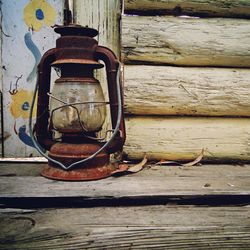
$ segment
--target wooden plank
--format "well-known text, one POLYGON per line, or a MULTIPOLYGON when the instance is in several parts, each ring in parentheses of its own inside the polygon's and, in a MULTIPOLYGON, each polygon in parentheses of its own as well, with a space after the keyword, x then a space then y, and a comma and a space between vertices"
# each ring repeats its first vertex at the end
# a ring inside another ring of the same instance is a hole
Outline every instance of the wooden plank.
MULTIPOLYGON (((3 128, 3 114, 2 103, 3 105, 2 96, 2 90, 0 90, 0 157, 3 157, 3 139, 4 135, 3 128)), ((2 75, 0 71, 0 80, 2 83, 1 78, 2 78, 1 75, 2 75)), ((1 46, 0 49, 1 51, 1 46)), ((0 56, 1 58, 1 54, 0 56)))
POLYGON ((151 13, 157 14, 161 14, 182 15, 186 15, 206 17, 210 16, 215 17, 231 17, 250 18, 250 2, 247 0, 238 1, 232 0, 223 1, 225 0, 186 0, 188 1, 179 0, 125 0, 124 6, 125 10, 125 13, 136 14, 146 14, 151 13))
POLYGON ((10 163, 8 162, 13 163, 18 163, 22 162, 27 163, 34 163, 34 162, 38 163, 43 162, 43 163, 49 161, 44 157, 25 157, 27 158, 22 157, 18 158, 19 157, 14 158, 10 158, 4 157, 6 158, 0 158, 0 163, 10 163))
POLYGON ((2 5, 0 5, 0 25, 1 29, 0 36, 0 157, 3 157, 3 140, 4 136, 3 125, 3 101, 2 97, 3 85, 3 74, 2 54, 2 39, 3 34, 2 19, 2 5))
MULTIPOLYGON (((173 177, 177 175, 180 177, 189 177, 204 178, 205 176, 208 178, 222 177, 235 178, 240 180, 240 178, 248 178, 250 175, 250 165, 248 164, 201 164, 196 166, 188 167, 182 167, 172 164, 166 166, 156 165, 152 163, 147 165, 145 171, 138 172, 137 174, 131 176, 138 178, 143 178, 146 176, 152 175, 152 178, 165 177, 173 177)), ((23 176, 21 177, 30 176, 41 176, 36 173, 44 167, 45 163, 10 163, 0 162, 0 175, 3 176, 7 173, 12 173, 16 176, 23 176)), ((114 181, 118 178, 110 178, 114 180, 114 181)))
POLYGON ((250 54, 250 36, 248 31, 250 30, 250 22, 247 20, 239 19, 216 18, 208 19, 177 17, 156 16, 152 17, 144 16, 123 16, 122 23, 122 48, 123 58, 126 63, 144 63, 197 66, 217 66, 240 67, 250 67, 250 62, 249 58, 250 54))
POLYGON ((146 115, 179 115, 212 116, 250 116, 250 69, 209 68, 153 66, 126 65, 124 70, 125 112, 129 114, 146 115))
MULTIPOLYGON (((146 170, 141 172, 134 175, 137 178, 144 178, 145 176, 152 175, 152 178, 157 178, 161 176, 166 177, 173 177, 177 175, 181 177, 189 177, 204 178, 204 176, 209 178, 222 177, 235 178, 240 180, 240 178, 248 178, 250 175, 250 165, 248 164, 205 164, 189 167, 182 167, 172 164, 166 166, 156 165, 152 163, 146 165, 146 170)), ((33 163, 13 163, 0 162, 0 174, 2 177, 6 175, 10 174, 23 177, 28 176, 37 177, 41 175, 39 173, 46 163, 39 163, 41 162, 33 163)), ((117 179, 112 177, 114 181, 117 179)))
MULTIPOLYGON (((39 155, 35 149, 28 132, 28 120, 33 93, 36 81, 36 67, 43 53, 49 49, 55 47, 55 40, 59 35, 55 33, 52 27, 54 24, 61 25, 63 16, 63 1, 59 0, 47 0, 42 6, 40 11, 46 11, 46 15, 43 16, 44 20, 37 20, 35 13, 37 5, 28 0, 22 0, 18 1, 2 1, 1 7, 2 11, 2 57, 3 89, 4 139, 4 156, 9 157, 27 157, 39 155)), ((52 79, 54 79, 54 72, 52 79)))
MULTIPOLYGON (((135 202, 139 200, 147 201, 147 199, 154 199, 158 202, 164 200, 171 199, 185 199, 189 197, 197 197, 202 198, 219 196, 222 202, 224 196, 232 197, 227 199, 229 203, 234 201, 234 196, 250 197, 250 165, 239 166, 225 165, 205 165, 198 167, 179 168, 178 166, 152 166, 152 168, 142 171, 136 174, 119 177, 112 177, 98 181, 84 182, 64 182, 49 180, 45 178, 37 176, 31 176, 19 174, 19 176, 7 177, 4 176, 0 177, 0 203, 4 204, 12 199, 25 199, 34 198, 38 199, 51 198, 73 198, 82 203, 92 201, 107 201, 115 203, 116 200, 127 199, 135 202)), ((16 206, 25 206, 25 201, 19 202, 17 200, 16 206)))
POLYGON ((249 207, 223 207, 161 206, 147 206, 145 207, 114 207, 70 209, 36 210, 38 211, 1 211, 0 218, 1 234, 0 232, 1 249, 97 249, 199 249, 250 249, 250 211, 249 207))
POLYGON ((74 18, 76 23, 94 28, 98 30, 99 34, 95 39, 97 39, 100 45, 109 47, 119 58, 120 50, 120 27, 119 23, 121 18, 121 0, 74 0, 74 18))
POLYGON ((10 177, 13 176, 40 176, 42 169, 46 164, 47 163, 42 163, 38 162, 34 163, 26 162, 20 162, 16 163, 10 162, 0 162, 0 176, 10 177))
MULTIPOLYGON (((75 22, 84 26, 88 26, 97 29, 100 35, 94 38, 98 40, 99 45, 105 46, 111 49, 115 53, 118 58, 120 58, 120 30, 121 8, 121 0, 76 0, 73 2, 74 6, 74 16, 75 22)), ((108 94, 106 76, 105 68, 96 71, 95 76, 100 82, 103 89, 106 100, 108 100, 108 94)), ((110 114, 108 107, 106 119, 103 126, 103 129, 99 136, 102 137, 106 136, 105 131, 111 128, 110 114)))
POLYGON ((234 160, 250 160, 250 120, 246 118, 185 118, 155 117, 157 116, 145 117, 131 117, 126 119, 127 137, 124 150, 130 159, 142 159, 146 153, 148 159, 152 159, 161 160, 161 159, 182 161, 187 160, 193 160, 200 154, 202 149, 204 149, 204 160, 214 161, 219 160, 220 162, 234 160))

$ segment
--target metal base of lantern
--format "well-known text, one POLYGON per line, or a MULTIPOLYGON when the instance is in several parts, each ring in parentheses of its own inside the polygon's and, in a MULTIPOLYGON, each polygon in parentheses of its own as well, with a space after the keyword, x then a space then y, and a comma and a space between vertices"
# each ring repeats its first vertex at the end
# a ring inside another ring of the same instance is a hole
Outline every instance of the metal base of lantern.
MULTIPOLYGON (((108 177, 114 171, 114 167, 109 161, 109 154, 105 152, 100 152, 95 158, 77 166, 69 170, 65 170, 57 166, 52 162, 49 161, 47 166, 43 168, 41 175, 47 178, 56 180, 73 181, 81 181, 96 180, 108 177)), ((62 143, 58 143, 53 145, 49 153, 50 157, 62 163, 67 166, 71 164, 80 160, 85 159, 90 156, 97 151, 101 146, 97 144, 76 144, 62 143)))
POLYGON ((114 170, 112 166, 108 164, 101 167, 88 168, 76 169, 70 170, 68 171, 54 167, 48 165, 43 169, 41 175, 47 178, 56 180, 69 181, 86 181, 103 179, 104 178, 109 177, 114 170))

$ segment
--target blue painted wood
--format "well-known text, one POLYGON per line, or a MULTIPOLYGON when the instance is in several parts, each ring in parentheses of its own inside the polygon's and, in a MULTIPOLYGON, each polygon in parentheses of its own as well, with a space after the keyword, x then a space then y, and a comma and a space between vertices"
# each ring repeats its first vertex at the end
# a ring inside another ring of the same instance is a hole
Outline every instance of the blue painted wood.
MULTIPOLYGON (((17 1, 12 0, 8 1, 2 1, 1 7, 2 19, 2 46, 1 50, 2 54, 2 86, 0 87, 3 93, 3 108, 4 130, 4 157, 25 157, 38 155, 32 144, 27 130, 28 126, 28 116, 30 109, 31 100, 36 80, 36 68, 43 53, 49 49, 55 47, 55 41, 58 36, 53 30, 52 26, 58 24, 62 24, 63 14, 63 5, 64 1, 58 0, 47 0, 43 1, 33 0, 21 0, 17 1)), ((52 79, 56 78, 53 75, 52 79)))

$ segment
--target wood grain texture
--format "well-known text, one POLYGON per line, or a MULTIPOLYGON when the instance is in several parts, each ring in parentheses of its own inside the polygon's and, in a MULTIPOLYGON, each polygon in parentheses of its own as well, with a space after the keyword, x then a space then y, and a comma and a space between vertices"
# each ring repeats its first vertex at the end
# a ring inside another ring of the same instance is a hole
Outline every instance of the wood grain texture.
MULTIPOLYGON (((183 177, 187 178, 194 177, 198 179, 203 177, 212 178, 219 178, 223 177, 232 179, 235 178, 239 180, 250 177, 250 164, 203 164, 190 167, 182 167, 173 164, 166 167, 166 166, 157 165, 153 163, 148 163, 144 171, 139 172, 133 175, 125 176, 122 178, 147 178, 151 176, 154 178, 162 177, 165 178, 171 178, 175 176, 183 177)), ((0 174, 3 178, 6 173, 15 173, 15 176, 24 177, 32 176, 35 177, 41 177, 38 173, 44 165, 46 163, 4 163, 0 162, 0 174)), ((112 177, 106 180, 118 181, 119 182, 121 178, 114 178, 112 177)), ((68 182, 57 182, 67 185, 68 182)), ((93 182, 95 186, 95 184, 102 180, 93 182)), ((82 186, 83 181, 78 183, 82 186)), ((91 184, 92 182, 86 182, 87 184, 91 184)), ((41 178, 43 179, 48 181, 46 178, 41 178)))
MULTIPOLYGON (((116 54, 117 58, 120 58, 120 30, 121 8, 121 0, 77 0, 73 2, 74 6, 74 18, 76 23, 93 28, 98 30, 99 34, 95 39, 98 40, 99 45, 105 46, 109 48, 116 54)), ((95 74, 96 78, 100 81, 106 100, 108 100, 108 94, 105 68, 96 71, 95 74)), ((100 137, 105 137, 105 131, 111 128, 110 116, 109 112, 109 108, 107 108, 107 114, 105 122, 103 126, 102 132, 100 133, 100 137)))
POLYGON ((148 117, 131 117, 126 119, 127 137, 124 150, 130 159, 142 159, 146 153, 148 159, 167 160, 191 160, 196 158, 200 153, 202 149, 205 149, 204 159, 214 161, 246 160, 250 161, 250 120, 241 118, 181 118, 183 117, 176 118, 158 117, 154 116, 148 117))
POLYGON ((185 0, 187 1, 179 0, 125 0, 125 13, 142 14, 152 13, 157 14, 186 15, 206 17, 208 16, 217 17, 233 17, 250 18, 250 2, 247 0, 243 0, 239 1, 231 0, 223 1, 225 0, 185 0))
POLYGON ((92 28, 97 29, 99 33, 97 37, 95 37, 98 41, 100 45, 109 47, 119 58, 120 50, 120 25, 119 27, 121 16, 121 0, 75 0, 73 4, 74 4, 74 16, 75 22, 84 26, 88 26, 92 28))
POLYGON ((249 207, 201 207, 183 206, 179 207, 173 206, 148 206, 146 207, 126 207, 78 209, 63 209, 24 211, 0 211, 0 226, 1 230, 0 235, 1 249, 97 249, 213 249, 250 249, 250 220, 249 222, 250 211, 249 207))
MULTIPOLYGON (((3 104, 2 94, 3 88, 3 73, 2 54, 2 45, 3 37, 2 39, 3 34, 3 30, 0 34, 0 68, 0 157, 3 157, 3 143, 4 133, 2 125, 3 123, 3 104)), ((0 19, 0 27, 2 27, 2 17, 0 19)), ((1 14, 2 12, 2 6, 0 6, 1 14)), ((0 15, 2 16, 2 14, 0 15)))
POLYGON ((46 164, 47 163, 42 163, 38 162, 34 163, 26 162, 17 162, 19 163, 10 162, 6 163, 0 162, 0 176, 2 177, 25 176, 40 176, 42 169, 46 164))
POLYGON ((125 108, 125 112, 129 114, 144 115, 183 115, 206 116, 250 116, 250 69, 208 68, 157 66, 126 65, 124 69, 124 76, 125 108))
MULTIPOLYGON (((206 165, 180 168, 177 166, 157 166, 153 165, 151 168, 132 175, 126 175, 122 177, 112 177, 98 181, 84 182, 64 182, 49 180, 43 177, 35 176, 23 175, 23 172, 14 176, 4 176, 0 177, 0 203, 9 202, 5 199, 25 199, 34 198, 38 199, 51 198, 67 199, 72 198, 83 204, 90 201, 114 202, 118 199, 129 199, 133 202, 155 198, 153 199, 163 200, 171 198, 176 199, 184 199, 190 197, 197 197, 201 198, 220 196, 229 196, 227 199, 234 201, 234 196, 250 196, 250 165, 246 165, 242 166, 238 165, 206 165)), ((24 204, 20 203, 21 208, 24 204)))
MULTIPOLYGON (((2 98, 2 86, 0 86, 0 157, 3 157, 3 143, 4 133, 2 125, 3 125, 3 112, 2 103, 3 105, 2 98)), ((0 80, 2 83, 2 72, 0 72, 0 80)), ((1 62, 1 58, 0 61, 0 65, 2 65, 1 62)), ((0 53, 0 59, 1 57, 1 51, 0 53)), ((0 46, 0 51, 1 49, 1 44, 0 46)), ((1 36, 0 38, 1 40, 1 36)))
POLYGON ((250 24, 249 20, 237 19, 218 18, 206 19, 177 17, 155 16, 128 16, 124 15, 122 21, 122 51, 124 63, 140 63, 180 65, 189 66, 216 66, 239 67, 250 67, 250 24))

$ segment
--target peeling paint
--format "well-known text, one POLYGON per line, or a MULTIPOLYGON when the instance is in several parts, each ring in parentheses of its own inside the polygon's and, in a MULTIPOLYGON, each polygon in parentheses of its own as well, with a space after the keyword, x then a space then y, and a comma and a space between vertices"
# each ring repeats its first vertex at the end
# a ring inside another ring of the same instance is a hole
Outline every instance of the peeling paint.
MULTIPOLYGON (((30 107, 36 80, 36 69, 42 54, 49 49, 55 47, 55 41, 58 36, 53 30, 52 26, 57 24, 62 25, 63 1, 59 0, 20 0, 18 1, 2 1, 1 6, 2 21, 0 26, 2 34, 2 61, 3 103, 4 135, 8 135, 8 140, 4 140, 4 153, 6 157, 25 157, 31 155, 38 155, 34 149, 27 132, 30 107)), ((52 74, 52 80, 55 78, 52 74)))

